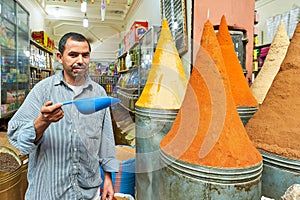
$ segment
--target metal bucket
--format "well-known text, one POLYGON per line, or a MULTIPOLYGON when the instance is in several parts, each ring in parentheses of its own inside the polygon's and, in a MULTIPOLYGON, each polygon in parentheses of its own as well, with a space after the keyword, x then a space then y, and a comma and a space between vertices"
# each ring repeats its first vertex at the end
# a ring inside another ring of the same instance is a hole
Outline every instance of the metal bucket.
MULTIPOLYGON (((15 154, 15 158, 19 160, 17 161, 21 164, 20 165, 15 171, 11 172, 6 172, 0 171, 0 199, 3 200, 20 200, 21 198, 21 189, 20 191, 21 183, 21 174, 22 172, 21 161, 17 155, 11 149, 7 148, 6 151, 8 151, 11 153, 15 154)), ((0 147, 3 148, 5 147, 0 147)))
POLYGON ((259 107, 260 106, 255 106, 257 107, 236 107, 237 110, 241 120, 242 120, 243 125, 245 126, 249 120, 255 113, 259 107))
POLYGON ((300 184, 300 161, 294 160, 279 156, 269 153, 260 150, 263 157, 263 164, 264 166, 262 178, 262 195, 271 198, 277 199, 281 199, 281 198, 289 187, 294 184, 300 184))
POLYGON ((21 170, 21 183, 20 192, 21 198, 19 199, 23 200, 25 199, 25 195, 28 185, 27 177, 28 165, 28 155, 22 155, 21 154, 20 159, 22 163, 21 170))
POLYGON ((165 135, 169 132, 177 115, 178 110, 162 110, 141 108, 136 106, 135 110, 136 110, 135 122, 136 124, 136 181, 137 199, 148 200, 153 200, 158 199, 159 181, 159 171, 161 167, 160 162, 159 148, 160 142, 165 135))
POLYGON ((202 199, 213 200, 261 200, 261 185, 262 163, 252 167, 236 169, 207 167, 188 163, 180 160, 177 160, 161 150, 161 161, 165 166, 161 171, 159 183, 160 182, 159 199, 164 200, 164 199, 173 200, 183 199, 196 200, 202 199))

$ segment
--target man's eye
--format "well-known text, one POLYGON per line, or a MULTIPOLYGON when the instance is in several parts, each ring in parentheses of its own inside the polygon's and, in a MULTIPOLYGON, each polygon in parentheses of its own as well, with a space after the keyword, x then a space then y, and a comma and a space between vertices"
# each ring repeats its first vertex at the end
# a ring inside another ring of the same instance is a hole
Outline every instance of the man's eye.
POLYGON ((90 54, 88 53, 84 54, 81 55, 86 58, 90 56, 90 54))
POLYGON ((75 53, 70 53, 69 56, 73 57, 77 57, 79 55, 75 53))

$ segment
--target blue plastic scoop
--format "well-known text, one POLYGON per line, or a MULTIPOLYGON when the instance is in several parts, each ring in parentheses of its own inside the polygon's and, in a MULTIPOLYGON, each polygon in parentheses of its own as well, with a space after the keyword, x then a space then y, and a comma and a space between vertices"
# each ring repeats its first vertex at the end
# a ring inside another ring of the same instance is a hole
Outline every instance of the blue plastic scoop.
POLYGON ((103 109, 116 104, 120 102, 121 101, 117 98, 110 97, 104 96, 96 96, 94 97, 85 98, 69 101, 67 101, 62 103, 63 105, 74 104, 80 113, 85 114, 91 114, 95 112, 99 111, 103 109))

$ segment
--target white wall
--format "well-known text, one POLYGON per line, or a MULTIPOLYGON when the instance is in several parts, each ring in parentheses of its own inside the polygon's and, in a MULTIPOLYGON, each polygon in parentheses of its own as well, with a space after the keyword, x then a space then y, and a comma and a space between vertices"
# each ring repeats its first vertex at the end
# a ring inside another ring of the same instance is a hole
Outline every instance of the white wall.
MULTIPOLYGON (((141 1, 135 12, 131 14, 127 20, 126 29, 127 30, 129 30, 131 26, 134 21, 148 21, 149 26, 157 25, 161 26, 161 9, 160 0, 141 0, 141 1)), ((181 58, 187 78, 189 78, 191 66, 191 30, 192 24, 191 26, 192 6, 192 0, 186 0, 187 21, 188 47, 188 52, 184 54, 181 58)))
POLYGON ((285 13, 296 7, 300 7, 300 1, 298 0, 260 0, 255 3, 255 8, 260 16, 260 20, 258 24, 259 34, 258 33, 259 41, 259 45, 264 44, 270 43, 271 42, 267 40, 267 27, 266 20, 271 17, 285 13))
POLYGON ((19 0, 19 1, 22 5, 30 14, 30 30, 33 31, 38 31, 45 30, 44 25, 44 17, 42 9, 36 4, 32 4, 31 1, 25 0, 19 0))
POLYGON ((122 40, 124 35, 130 30, 130 28, 134 21, 148 21, 149 26, 156 25, 161 25, 160 10, 160 0, 140 0, 135 7, 130 12, 126 20, 126 31, 117 35, 112 36, 111 38, 102 42, 98 42, 97 44, 93 45, 92 57, 97 59, 94 60, 106 61, 109 60, 113 61, 117 58, 118 45, 121 41, 122 40))
POLYGON ((156 25, 161 25, 160 6, 160 0, 141 0, 135 11, 130 13, 126 23, 126 30, 129 30, 134 21, 148 21, 149 26, 156 25))

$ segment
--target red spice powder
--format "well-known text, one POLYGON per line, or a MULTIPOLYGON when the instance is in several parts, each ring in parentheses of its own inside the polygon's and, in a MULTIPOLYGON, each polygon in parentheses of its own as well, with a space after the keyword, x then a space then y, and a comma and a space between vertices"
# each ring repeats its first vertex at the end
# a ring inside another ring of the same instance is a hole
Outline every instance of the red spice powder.
POLYGON ((262 162, 262 157, 250 140, 241 121, 237 111, 232 97, 221 50, 214 32, 212 24, 208 20, 205 24, 201 41, 201 47, 196 58, 195 64, 189 82, 184 100, 177 116, 170 131, 161 141, 160 146, 162 150, 173 157, 189 163, 222 168, 242 168, 256 165, 262 162))
POLYGON ((242 67, 239 61, 233 45, 232 39, 229 32, 225 16, 222 16, 217 36, 221 49, 223 57, 224 62, 226 67, 227 74, 229 78, 232 95, 236 106, 241 107, 254 107, 259 105, 255 98, 252 94, 243 73, 242 67))
POLYGON ((258 110, 249 121, 246 126, 246 129, 251 139, 254 143, 256 147, 265 151, 281 156, 296 160, 300 160, 300 147, 299 143, 300 133, 300 123, 299 119, 300 113, 300 97, 299 93, 300 89, 300 44, 300 23, 298 23, 285 57, 275 78, 263 102, 258 110))

